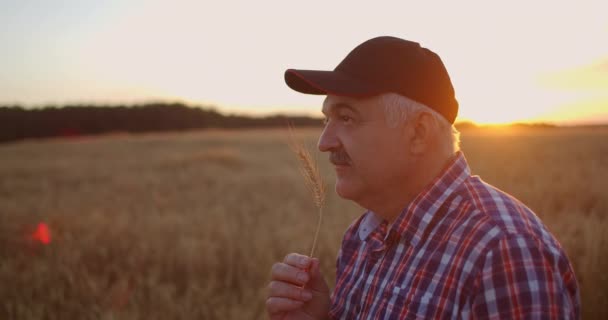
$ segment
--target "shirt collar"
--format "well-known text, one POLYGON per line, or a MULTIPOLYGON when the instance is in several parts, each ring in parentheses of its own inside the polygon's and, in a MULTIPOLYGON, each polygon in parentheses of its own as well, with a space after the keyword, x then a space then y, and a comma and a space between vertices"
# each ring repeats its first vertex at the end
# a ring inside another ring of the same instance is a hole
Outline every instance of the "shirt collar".
POLYGON ((370 234, 383 222, 382 218, 373 212, 368 211, 363 218, 363 219, 358 230, 359 239, 363 241, 367 239, 370 234))
MULTIPOLYGON (((416 245, 421 239, 427 227, 435 214, 443 204, 458 188, 470 175, 470 169, 464 155, 459 150, 450 160, 436 178, 422 190, 406 208, 400 213, 384 236, 385 240, 393 233, 398 236, 407 238, 412 245, 416 245)), ((383 222, 383 218, 370 211, 364 218, 359 229, 359 236, 361 240, 365 239, 383 222)))

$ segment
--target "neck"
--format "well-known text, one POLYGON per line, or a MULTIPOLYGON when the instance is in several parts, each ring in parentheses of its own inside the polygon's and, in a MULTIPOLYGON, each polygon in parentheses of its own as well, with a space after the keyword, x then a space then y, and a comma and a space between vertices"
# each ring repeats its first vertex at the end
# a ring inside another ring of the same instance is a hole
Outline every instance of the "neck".
POLYGON ((389 222, 392 223, 399 215, 420 193, 429 184, 438 176, 452 156, 426 155, 416 159, 408 165, 413 168, 407 178, 402 180, 399 185, 389 187, 383 192, 378 192, 378 199, 371 199, 369 206, 364 206, 389 222))

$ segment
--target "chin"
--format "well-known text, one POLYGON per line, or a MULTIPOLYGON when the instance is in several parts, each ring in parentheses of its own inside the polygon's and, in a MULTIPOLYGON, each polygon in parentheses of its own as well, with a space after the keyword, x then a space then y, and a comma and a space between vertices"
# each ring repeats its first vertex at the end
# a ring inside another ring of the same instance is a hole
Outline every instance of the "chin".
POLYGON ((336 180, 335 189, 336 192, 341 198, 349 200, 355 200, 357 192, 352 183, 349 183, 340 179, 336 180))

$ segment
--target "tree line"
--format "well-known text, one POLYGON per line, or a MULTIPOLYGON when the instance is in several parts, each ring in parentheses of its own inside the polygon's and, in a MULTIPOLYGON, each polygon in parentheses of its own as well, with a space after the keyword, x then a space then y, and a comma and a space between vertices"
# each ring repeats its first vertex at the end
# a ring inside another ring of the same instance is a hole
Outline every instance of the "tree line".
POLYGON ((262 117, 252 117, 240 115, 225 115, 212 108, 194 107, 179 103, 150 103, 142 105, 127 106, 73 105, 61 107, 49 107, 30 109, 19 106, 0 106, 0 142, 6 142, 29 138, 64 137, 120 132, 139 133, 161 131, 178 131, 211 128, 231 128, 285 127, 289 122, 298 127, 322 126, 321 119, 312 117, 277 115, 262 117))
MULTIPOLYGON (((30 138, 65 137, 70 137, 118 132, 137 133, 167 131, 179 131, 210 128, 236 129, 241 128, 284 127, 290 123, 297 127, 322 127, 322 119, 313 117, 301 116, 277 115, 262 117, 255 117, 240 115, 229 115, 223 114, 210 107, 191 106, 181 103, 149 103, 133 106, 71 105, 60 107, 26 108, 19 106, 0 106, 0 143, 30 138)), ((512 124, 511 127, 539 129, 556 128, 554 124, 538 123, 532 124, 512 124)), ((459 122, 455 124, 457 130, 484 129, 479 126, 471 122, 459 122)))

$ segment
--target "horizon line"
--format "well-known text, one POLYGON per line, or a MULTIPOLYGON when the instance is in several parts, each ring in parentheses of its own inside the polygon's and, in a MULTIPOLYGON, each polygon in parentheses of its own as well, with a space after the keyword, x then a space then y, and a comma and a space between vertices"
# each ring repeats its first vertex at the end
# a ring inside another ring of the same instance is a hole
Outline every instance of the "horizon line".
MULTIPOLYGON (((279 109, 272 111, 230 110, 230 107, 207 102, 193 102, 182 99, 173 99, 152 98, 128 102, 96 101, 79 101, 63 103, 64 104, 50 102, 34 104, 0 102, 0 108, 21 108, 27 110, 39 110, 49 108, 59 108, 86 106, 93 107, 136 107, 154 104, 168 105, 175 104, 180 104, 186 107, 210 110, 214 111, 226 116, 242 116, 254 118, 261 118, 277 116, 293 116, 297 117, 301 116, 315 118, 322 118, 320 112, 311 107, 311 112, 283 110, 279 109), (314 113, 320 113, 315 117, 314 113)), ((596 122, 591 120, 582 120, 573 119, 561 121, 546 121, 540 120, 536 121, 524 120, 505 122, 483 123, 467 118, 458 119, 453 123, 463 125, 471 124, 477 127, 495 127, 521 125, 521 126, 574 127, 608 126, 608 120, 596 122)))

